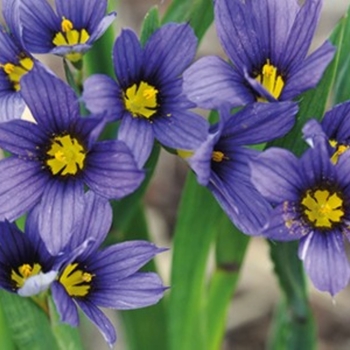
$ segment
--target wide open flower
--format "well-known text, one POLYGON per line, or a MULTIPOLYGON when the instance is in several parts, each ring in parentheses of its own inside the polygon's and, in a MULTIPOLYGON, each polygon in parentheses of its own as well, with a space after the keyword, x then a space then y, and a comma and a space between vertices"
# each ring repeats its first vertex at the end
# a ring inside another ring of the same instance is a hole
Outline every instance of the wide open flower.
POLYGON ((49 254, 45 246, 31 220, 26 221, 25 233, 21 232, 14 223, 4 222, 0 222, 0 287, 5 289, 10 292, 17 293, 23 296, 31 296, 39 293, 48 288, 57 275, 58 271, 54 266, 55 259, 49 254))
POLYGON ((185 68, 191 63, 195 54, 197 41, 192 29, 188 25, 171 23, 163 26, 154 33, 143 49, 134 31, 124 29, 116 41, 113 50, 113 58, 115 71, 118 81, 103 75, 94 75, 85 81, 83 95, 83 99, 88 109, 94 113, 99 113, 107 110, 111 120, 121 120, 118 137, 126 143, 133 151, 140 167, 145 163, 151 151, 155 137, 162 144, 171 148, 194 149, 207 137, 208 124, 205 119, 187 110, 194 106, 182 95, 182 80, 180 76, 185 68))
POLYGON ((249 161, 259 153, 246 145, 258 144, 282 136, 288 132, 294 123, 294 118, 297 108, 293 102, 277 103, 273 108, 264 103, 257 103, 248 106, 231 117, 229 110, 222 110, 220 115, 221 119, 220 123, 212 127, 208 138, 188 160, 197 177, 200 184, 206 186, 210 189, 220 205, 235 225, 246 234, 255 235, 259 233, 261 227, 265 224, 271 208, 269 204, 258 192, 250 182, 250 171, 248 165, 249 161))
POLYGON ((215 18, 219 40, 233 66, 216 56, 204 57, 191 66, 184 74, 184 89, 189 99, 201 107, 210 109, 219 107, 222 102, 227 102, 234 106, 243 105, 258 100, 279 101, 290 100, 307 90, 315 87, 333 56, 335 50, 329 42, 325 42, 321 47, 306 58, 316 28, 323 0, 306 0, 304 5, 300 6, 296 0, 261 0, 257 1, 245 0, 215 0, 215 18))
POLYGON ((116 335, 113 325, 98 307, 102 307, 122 310, 140 308, 157 303, 163 295, 165 288, 156 273, 136 272, 157 254, 165 250, 145 241, 131 241, 110 246, 102 250, 97 250, 107 234, 112 222, 112 209, 107 201, 103 204, 90 192, 85 197, 85 216, 66 248, 68 257, 51 289, 54 301, 61 317, 61 321, 77 326, 79 322, 77 307, 78 305, 86 315, 99 329, 107 342, 111 345, 116 341, 116 335), (88 239, 93 244, 86 244, 86 249, 73 256, 69 253, 77 250, 77 247, 82 246, 88 239))
POLYGON ((22 39, 25 46, 31 53, 50 53, 63 56, 73 62, 80 61, 84 53, 91 48, 93 44, 105 31, 114 19, 117 14, 113 12, 105 16, 107 5, 107 0, 55 0, 56 14, 47 0, 20 0, 20 20, 22 28, 22 39))
POLYGON ((20 120, 15 120, 0 124, 0 147, 12 153, 13 156, 0 161, 0 220, 7 219, 11 221, 17 218, 37 204, 40 206, 39 231, 48 233, 43 238, 51 254, 55 255, 59 252, 55 237, 68 241, 75 221, 82 213, 84 209, 82 198, 85 186, 99 195, 109 199, 118 199, 134 191, 144 178, 144 173, 138 169, 130 151, 124 143, 119 141, 108 141, 96 142, 104 123, 103 118, 89 117, 82 118, 79 114, 79 104, 73 90, 59 79, 43 70, 37 69, 32 74, 28 74, 21 79, 22 95, 37 123, 20 120))
POLYGON ((251 162, 252 182, 265 198, 271 202, 275 207, 268 221, 261 233, 270 239, 284 241, 295 240, 299 239, 299 257, 303 261, 306 271, 316 288, 334 295, 348 284, 350 276, 350 269, 343 242, 345 237, 350 238, 349 222, 350 218, 350 157, 341 157, 335 165, 331 162, 325 139, 321 137, 314 144, 314 148, 307 150, 299 160, 289 151, 276 148, 269 149, 251 162))
POLYGON ((25 108, 25 103, 21 95, 20 88, 20 81, 23 76, 33 69, 34 63, 39 64, 24 48, 21 42, 19 35, 18 4, 18 0, 4 0, 2 4, 3 15, 6 21, 9 31, 0 25, 0 115, 1 121, 6 121, 12 119, 20 118, 25 108))

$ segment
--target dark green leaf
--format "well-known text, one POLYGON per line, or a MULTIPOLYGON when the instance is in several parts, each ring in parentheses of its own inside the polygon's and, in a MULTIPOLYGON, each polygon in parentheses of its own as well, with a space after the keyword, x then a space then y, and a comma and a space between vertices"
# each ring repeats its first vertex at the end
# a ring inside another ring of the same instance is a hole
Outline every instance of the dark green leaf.
POLYGON ((159 13, 158 8, 157 6, 153 6, 148 12, 145 17, 143 22, 141 31, 140 40, 141 44, 144 46, 147 41, 152 34, 160 27, 159 13))

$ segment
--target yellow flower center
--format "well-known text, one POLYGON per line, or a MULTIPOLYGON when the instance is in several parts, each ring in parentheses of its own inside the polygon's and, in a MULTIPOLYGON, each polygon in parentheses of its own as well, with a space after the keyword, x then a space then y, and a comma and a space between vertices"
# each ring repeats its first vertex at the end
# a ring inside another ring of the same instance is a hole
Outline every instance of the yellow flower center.
POLYGON ((332 228, 333 223, 339 223, 344 215, 343 206, 343 200, 339 197, 337 193, 331 193, 327 190, 317 190, 314 192, 308 191, 303 199, 301 203, 304 207, 304 213, 308 220, 312 223, 318 228, 332 228))
POLYGON ((157 102, 157 98, 158 90, 154 87, 145 82, 141 81, 140 85, 135 84, 128 88, 125 93, 124 97, 124 101, 126 109, 135 117, 143 117, 148 119, 156 113, 157 102))
POLYGON ((41 271, 41 267, 40 264, 35 263, 34 265, 26 264, 21 265, 18 269, 17 271, 13 270, 11 270, 11 280, 15 283, 17 288, 21 288, 29 277, 36 275, 41 271))
POLYGON ((335 151, 331 158, 332 163, 335 164, 338 162, 340 156, 344 153, 349 149, 349 146, 345 145, 338 145, 337 141, 333 140, 330 140, 329 142, 332 147, 335 148, 335 151))
POLYGON ((225 159, 229 159, 224 155, 224 153, 220 151, 213 151, 212 154, 212 160, 215 162, 221 162, 225 159))
MULTIPOLYGON (((87 42, 90 37, 89 33, 84 28, 80 30, 75 30, 72 22, 64 17, 62 17, 61 26, 61 32, 56 33, 52 41, 55 46, 66 46, 70 45, 83 44, 87 42)), ((66 58, 73 62, 77 62, 82 58, 82 54, 78 52, 73 52, 66 54, 66 58)))
POLYGON ((92 274, 79 269, 77 269, 78 265, 77 262, 73 264, 69 264, 65 269, 59 279, 60 283, 62 284, 69 295, 75 297, 82 297, 86 296, 89 292, 91 285, 92 280, 95 275, 92 274))
POLYGON ((0 68, 2 68, 7 75, 8 78, 13 85, 13 88, 17 91, 21 90, 20 89, 20 79, 33 68, 34 64, 33 60, 28 57, 24 57, 19 60, 19 65, 13 65, 15 64, 9 62, 4 64, 0 64, 0 68))
POLYGON ((79 170, 83 169, 86 153, 83 147, 76 138, 72 138, 69 134, 64 136, 58 136, 53 139, 50 148, 47 152, 49 158, 46 162, 54 176, 59 173, 63 176, 68 175, 75 175, 79 170))
MULTIPOLYGON (((263 66, 261 74, 259 74, 256 78, 257 81, 262 84, 263 87, 276 99, 278 99, 281 94, 282 91, 284 86, 284 81, 281 75, 278 75, 276 66, 271 65, 269 60, 267 60, 267 63, 263 66)), ((263 98, 258 98, 258 101, 267 101, 263 98)))

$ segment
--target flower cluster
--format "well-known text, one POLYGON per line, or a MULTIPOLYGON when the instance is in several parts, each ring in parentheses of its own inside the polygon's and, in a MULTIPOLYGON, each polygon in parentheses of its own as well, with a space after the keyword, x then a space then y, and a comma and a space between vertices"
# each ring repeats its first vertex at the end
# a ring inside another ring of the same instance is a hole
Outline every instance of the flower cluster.
POLYGON ((344 250, 343 235, 349 237, 350 201, 349 184, 349 104, 340 105, 328 112, 321 125, 312 119, 304 128, 304 137, 312 147, 299 160, 287 150, 272 149, 262 152, 255 146, 282 137, 293 127, 298 109, 298 96, 318 83, 336 50, 328 41, 307 57, 307 53, 317 24, 322 0, 306 0, 302 6, 295 1, 262 0, 258 3, 246 0, 214 0, 214 8, 218 37, 230 62, 215 56, 201 58, 191 65, 196 53, 197 39, 189 24, 168 23, 155 30, 143 45, 132 30, 124 29, 115 41, 112 54, 115 77, 96 73, 85 80, 78 94, 32 55, 38 53, 51 53, 60 56, 82 75, 83 56, 103 34, 116 16, 114 12, 106 15, 107 0, 56 0, 54 10, 47 0, 3 0, 3 13, 8 27, 0 27, 0 146, 7 154, 0 164, 0 287, 25 297, 50 292, 62 321, 74 326, 79 323, 77 305, 99 329, 110 346, 116 341, 115 329, 99 308, 130 309, 152 305, 161 299, 165 289, 157 273, 137 271, 156 255, 165 250, 145 241, 128 241, 100 249, 110 229, 113 219, 110 201, 120 200, 137 190, 145 178, 144 168, 156 141, 184 157, 197 176, 199 184, 207 186, 230 219, 244 233, 279 240, 300 239, 300 256, 310 277, 317 288, 335 294, 349 282, 350 269, 344 250), (218 110, 219 122, 211 123, 191 110, 195 107, 218 110), (114 139, 104 139, 103 133, 113 121, 119 127, 114 139), (24 216, 26 221, 23 233, 14 222, 24 216), (21 119, 25 106, 31 112, 31 121, 21 119))

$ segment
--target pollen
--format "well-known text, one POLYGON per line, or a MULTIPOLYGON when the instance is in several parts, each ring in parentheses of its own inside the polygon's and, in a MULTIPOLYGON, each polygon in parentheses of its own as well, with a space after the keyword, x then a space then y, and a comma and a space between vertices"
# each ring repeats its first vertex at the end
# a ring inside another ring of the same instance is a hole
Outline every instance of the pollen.
POLYGON ((47 152, 48 160, 47 158, 46 163, 50 169, 53 175, 59 174, 63 176, 68 175, 76 175, 79 171, 83 169, 86 156, 86 153, 83 146, 79 142, 76 138, 74 138, 69 135, 65 135, 63 136, 58 136, 53 139, 49 149, 47 152))
MULTIPOLYGON (((262 85, 275 99, 279 98, 283 89, 285 83, 281 75, 279 75, 276 67, 271 64, 270 63, 269 58, 262 68, 261 74, 259 74, 256 78, 257 81, 262 84, 262 85)), ((265 99, 260 97, 259 101, 265 101, 265 99)))
POLYGON ((12 84, 15 91, 19 91, 20 89, 20 82, 21 78, 31 70, 33 69, 34 63, 32 59, 28 57, 25 56, 19 60, 17 65, 13 63, 9 62, 8 62, 4 64, 0 64, 0 68, 6 73, 8 79, 12 84))
POLYGON ((306 218, 317 228, 332 228, 334 224, 339 223, 344 215, 343 205, 343 201, 340 197, 336 192, 332 193, 327 190, 317 190, 313 192, 309 190, 305 196, 300 203, 304 206, 303 212, 306 218))
POLYGON ((344 153, 349 149, 349 146, 347 145, 338 144, 338 142, 334 140, 330 140, 329 142, 332 147, 335 148, 335 152, 333 154, 331 158, 331 162, 335 165, 338 161, 340 156, 344 153))
POLYGON ((37 275, 41 271, 41 267, 40 264, 36 263, 32 265, 30 264, 25 263, 17 268, 17 271, 13 269, 11 271, 11 279, 14 283, 16 287, 17 288, 21 288, 24 284, 26 280, 27 279, 32 276, 37 275))
POLYGON ((225 159, 229 159, 224 155, 224 153, 220 151, 213 151, 212 154, 212 160, 215 162, 221 162, 225 159))
POLYGON ((83 297, 88 294, 91 287, 91 283, 95 275, 87 272, 80 269, 78 263, 70 264, 64 269, 62 274, 59 279, 60 283, 62 284, 69 295, 73 297, 83 297))
POLYGON ((127 89, 124 95, 124 99, 125 107, 134 117, 143 117, 147 119, 151 118, 157 111, 157 94, 160 92, 154 87, 145 82, 141 81, 139 85, 135 84, 127 89))

